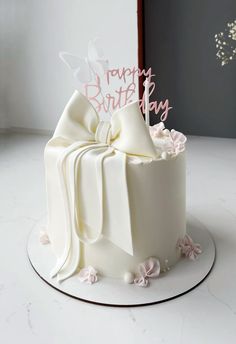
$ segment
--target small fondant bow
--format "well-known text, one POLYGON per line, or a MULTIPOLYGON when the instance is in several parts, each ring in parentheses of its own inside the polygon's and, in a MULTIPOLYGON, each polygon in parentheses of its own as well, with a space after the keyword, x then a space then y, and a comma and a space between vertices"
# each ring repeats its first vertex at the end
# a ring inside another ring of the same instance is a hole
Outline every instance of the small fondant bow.
MULTIPOLYGON (((49 230, 56 231, 54 219, 57 215, 55 210, 64 208, 65 214, 65 226, 66 238, 63 252, 59 257, 56 265, 52 272, 52 277, 57 275, 60 281, 72 275, 78 267, 80 259, 80 243, 87 245, 96 243, 103 235, 114 244, 129 254, 133 255, 133 247, 129 201, 126 174, 126 155, 134 155, 155 158, 157 154, 141 113, 138 102, 131 103, 112 114, 111 122, 100 121, 96 111, 86 97, 76 91, 67 105, 59 121, 53 137, 48 143, 45 150, 46 175, 48 182, 48 194, 49 230), (52 183, 56 183, 56 179, 60 180, 59 187, 62 191, 57 199, 53 199, 52 183), (58 176, 54 176, 55 172, 55 163, 57 166, 58 176)), ((57 239, 56 232, 53 238, 57 239)))

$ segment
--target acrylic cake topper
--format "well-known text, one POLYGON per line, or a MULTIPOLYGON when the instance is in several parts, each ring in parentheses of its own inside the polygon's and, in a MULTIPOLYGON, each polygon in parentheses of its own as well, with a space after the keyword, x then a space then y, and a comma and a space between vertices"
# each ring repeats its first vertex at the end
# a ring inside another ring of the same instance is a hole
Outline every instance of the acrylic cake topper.
POLYGON ((160 120, 164 122, 167 118, 170 110, 173 108, 169 106, 169 99, 158 101, 149 101, 150 97, 153 93, 156 87, 153 77, 155 76, 150 68, 146 70, 135 67, 128 67, 114 68, 110 69, 108 61, 103 52, 99 37, 88 42, 88 57, 82 57, 65 52, 60 52, 59 56, 66 65, 72 70, 74 78, 77 81, 79 90, 84 94, 93 105, 98 113, 106 113, 110 114, 117 109, 125 106, 135 100, 134 98, 138 90, 138 82, 139 78, 146 78, 143 84, 144 88, 144 92, 140 102, 140 108, 144 115, 148 127, 150 123, 149 116, 149 111, 154 111, 155 114, 160 116, 160 120))

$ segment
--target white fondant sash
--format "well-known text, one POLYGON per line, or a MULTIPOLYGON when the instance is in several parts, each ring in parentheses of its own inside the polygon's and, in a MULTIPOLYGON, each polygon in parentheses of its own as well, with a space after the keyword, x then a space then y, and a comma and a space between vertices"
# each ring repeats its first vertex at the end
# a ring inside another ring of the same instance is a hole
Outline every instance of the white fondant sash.
MULTIPOLYGON (((105 152, 99 154, 96 160, 96 176, 98 192, 98 199, 97 203, 98 211, 99 216, 96 218, 96 222, 95 227, 98 228, 93 228, 95 235, 93 238, 89 237, 85 229, 82 229, 79 223, 79 219, 78 212, 80 208, 80 192, 77 193, 77 197, 74 198, 74 209, 78 210, 74 213, 74 222, 77 223, 77 231, 80 241, 85 244, 92 244, 97 242, 100 238, 102 233, 104 221, 104 206, 103 208, 104 200, 104 187, 103 182, 104 178, 103 171, 103 162, 106 157, 112 154, 114 150, 112 147, 108 147, 105 152), (76 214, 78 218, 75 218, 76 214)), ((74 176, 74 180, 76 181, 75 186, 76 190, 79 190, 78 176, 79 166, 81 159, 77 159, 76 166, 75 170, 77 175, 74 176)), ((89 203, 86 208, 89 209, 89 203)))
POLYGON ((115 244, 132 254, 132 240, 128 194, 126 175, 126 154, 121 152, 116 152, 112 146, 108 146, 104 144, 80 142, 73 144, 65 149, 58 161, 58 168, 65 211, 65 217, 66 239, 63 254, 59 257, 55 267, 51 273, 51 277, 57 276, 59 282, 69 277, 75 272, 79 265, 80 259, 80 248, 81 242, 85 244, 94 244, 101 238, 104 228, 104 217, 106 220, 106 236, 115 244), (93 239, 87 232, 87 226, 83 224, 83 213, 80 212, 82 208, 89 210, 91 203, 88 198, 81 196, 80 188, 83 184, 83 173, 90 176, 94 175, 96 180, 97 194, 97 201, 94 203, 96 208, 88 212, 91 217, 95 214, 98 214, 93 225, 92 230, 94 234, 93 239), (91 169, 89 163, 89 154, 91 151, 97 155, 94 161, 94 155, 92 159, 95 163, 95 168, 91 169), (108 218, 119 220, 121 214, 121 224, 110 227, 108 218), (118 188, 110 188, 114 183, 114 170, 116 173, 118 188), (104 175, 106 175, 106 190, 104 198, 104 175), (107 157, 111 158, 108 164, 104 164, 107 157), (113 203, 109 208, 110 214, 107 214, 108 209, 107 204, 113 203), (119 201, 119 195, 123 196, 119 201), (81 173, 83 167, 82 180, 81 173))
POLYGON ((66 175, 66 161, 69 156, 74 152, 78 154, 84 149, 82 148, 86 148, 90 144, 87 142, 76 142, 64 149, 63 153, 59 157, 57 161, 57 167, 60 184, 61 190, 62 200, 64 205, 65 217, 65 228, 66 234, 65 239, 66 237, 65 244, 63 254, 58 258, 56 265, 51 272, 51 277, 55 277, 62 268, 68 259, 72 240, 72 231, 71 230, 72 226, 71 209, 71 205, 69 192, 66 175))

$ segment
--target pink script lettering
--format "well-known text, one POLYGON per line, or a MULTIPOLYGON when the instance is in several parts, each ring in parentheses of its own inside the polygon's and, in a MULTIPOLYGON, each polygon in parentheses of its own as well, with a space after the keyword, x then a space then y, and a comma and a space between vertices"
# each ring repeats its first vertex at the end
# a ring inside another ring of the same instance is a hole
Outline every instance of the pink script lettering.
MULTIPOLYGON (((100 112, 110 113, 117 109, 121 108, 134 100, 133 97, 136 93, 137 83, 138 78, 144 76, 142 77, 148 78, 149 84, 149 98, 154 91, 156 86, 154 81, 152 81, 152 77, 156 76, 152 72, 151 67, 147 70, 144 69, 142 70, 136 67, 131 68, 121 67, 123 68, 112 69, 108 70, 105 75, 103 82, 105 82, 107 86, 111 86, 112 81, 117 80, 123 84, 113 91, 113 93, 109 93, 103 94, 100 77, 97 74, 95 79, 92 83, 84 85, 84 90, 86 96, 92 103, 97 111, 100 112)), ((154 112, 155 114, 159 114, 161 122, 167 119, 169 111, 173 108, 169 106, 169 100, 167 99, 163 101, 149 101, 149 110, 154 112)), ((140 108, 143 113, 145 113, 145 108, 144 93, 141 100, 139 100, 140 108)))

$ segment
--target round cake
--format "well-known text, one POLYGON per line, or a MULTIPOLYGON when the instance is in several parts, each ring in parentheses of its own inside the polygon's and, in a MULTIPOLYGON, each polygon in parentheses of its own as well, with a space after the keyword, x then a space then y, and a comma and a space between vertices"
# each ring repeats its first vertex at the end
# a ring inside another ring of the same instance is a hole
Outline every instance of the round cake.
POLYGON ((186 237, 185 200, 185 145, 186 139, 184 135, 174 130, 165 129, 163 121, 148 129, 139 108, 139 102, 133 102, 118 110, 112 116, 110 122, 102 122, 92 105, 81 93, 75 91, 63 113, 53 136, 45 147, 45 162, 48 205, 48 217, 47 232, 53 251, 57 258, 57 264, 52 269, 51 276, 63 280, 77 273, 81 281, 91 283, 101 281, 103 276, 123 279, 127 283, 135 283, 141 286, 146 286, 148 277, 156 277, 178 262, 181 254, 181 241, 186 237))
POLYGON ((134 163, 132 159, 128 159, 127 168, 127 179, 131 216, 131 223, 133 239, 133 255, 128 254, 107 240, 109 239, 103 238, 93 245, 85 244, 83 250, 81 267, 92 265, 102 274, 109 276, 123 278, 126 271, 136 272, 139 263, 144 261, 149 257, 157 257, 160 261, 162 270, 166 268, 167 262, 169 266, 173 266, 178 260, 180 256, 180 252, 177 246, 177 242, 180 238, 184 237, 186 232, 185 203, 185 153, 178 154, 178 156, 167 161, 162 159, 149 162, 142 162, 134 163))

